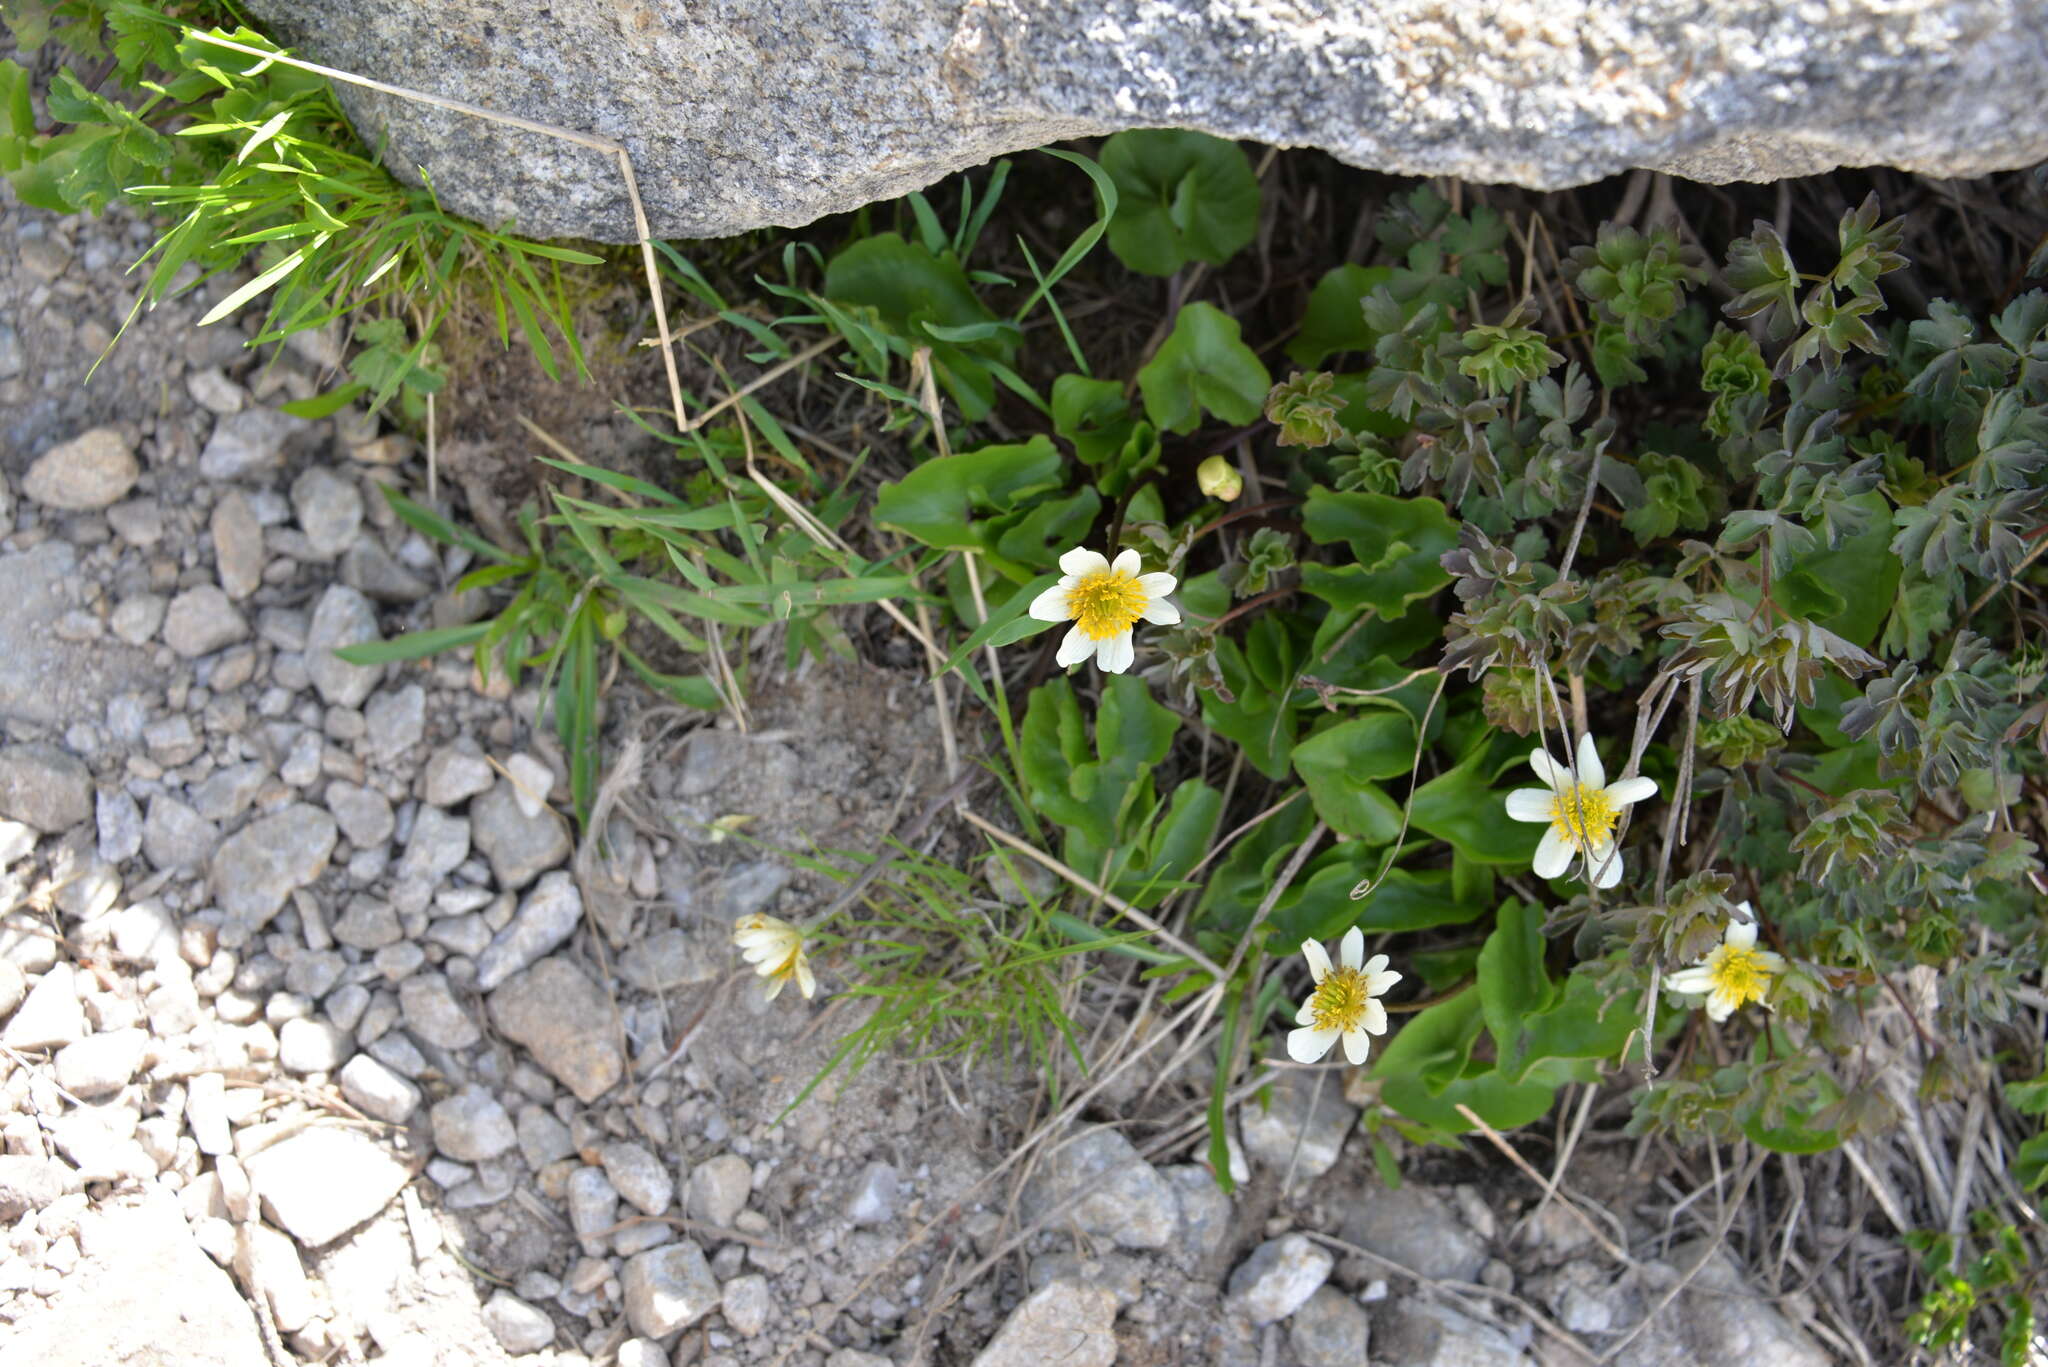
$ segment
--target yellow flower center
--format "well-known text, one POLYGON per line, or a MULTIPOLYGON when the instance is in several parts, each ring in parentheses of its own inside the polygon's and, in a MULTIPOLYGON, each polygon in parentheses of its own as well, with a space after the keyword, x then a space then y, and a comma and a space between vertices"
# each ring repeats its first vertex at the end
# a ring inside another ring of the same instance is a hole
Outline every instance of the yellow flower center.
POLYGON ((1602 789, 1574 783, 1556 793, 1551 814, 1552 829, 1561 837, 1589 850, 1605 844, 1612 833, 1619 816, 1619 810, 1602 789))
POLYGON ((1335 1029, 1348 1032, 1357 1029, 1366 1012, 1370 998, 1366 976, 1358 970, 1340 966, 1335 968, 1317 984, 1308 1004, 1315 1028, 1320 1030, 1335 1029))
POLYGON ((1149 599, 1135 577, 1105 570, 1081 578, 1067 593, 1067 611, 1087 639, 1096 641, 1117 637, 1131 630, 1147 606, 1149 599))
POLYGON ((1714 993, 1730 1001, 1738 1007, 1752 1001, 1762 1000, 1772 974, 1755 949, 1723 944, 1711 954, 1707 966, 1714 993))

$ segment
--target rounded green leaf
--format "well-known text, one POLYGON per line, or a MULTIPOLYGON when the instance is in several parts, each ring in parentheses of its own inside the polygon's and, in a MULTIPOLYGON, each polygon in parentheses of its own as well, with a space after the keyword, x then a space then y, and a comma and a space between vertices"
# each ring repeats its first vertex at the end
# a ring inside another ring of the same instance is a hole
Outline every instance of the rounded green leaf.
POLYGON ((1311 293, 1302 327, 1287 348, 1288 357, 1298 366, 1315 367, 1332 354, 1349 351, 1370 352, 1379 334, 1364 321, 1363 301, 1375 289, 1390 283, 1395 275, 1391 267, 1344 264, 1327 271, 1311 293))
POLYGON ((1294 768, 1308 786, 1318 813, 1334 830, 1381 846, 1399 837, 1400 809, 1373 781, 1407 775, 1414 759, 1415 727, 1403 712, 1377 711, 1323 729, 1297 746, 1292 757, 1294 768))
POLYGON ((1099 160, 1118 188, 1117 206, 1107 231, 1112 251, 1132 270, 1160 276, 1171 274, 1192 259, 1219 266, 1252 240, 1257 228, 1260 192, 1248 158, 1235 143, 1197 132, 1182 130, 1130 130, 1108 138, 1099 160))
POLYGON ((1147 416, 1158 427, 1182 436, 1195 430, 1203 409, 1230 425, 1246 425, 1258 419, 1273 382, 1254 351, 1242 342, 1239 323, 1207 303, 1193 303, 1181 308, 1170 336, 1138 376, 1147 416))

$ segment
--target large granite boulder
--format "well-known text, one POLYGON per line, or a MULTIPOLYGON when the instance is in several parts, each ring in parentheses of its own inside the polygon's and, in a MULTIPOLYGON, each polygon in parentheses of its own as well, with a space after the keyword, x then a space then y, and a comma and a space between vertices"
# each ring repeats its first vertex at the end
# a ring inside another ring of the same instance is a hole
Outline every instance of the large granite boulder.
MULTIPOLYGON (((1133 127, 1183 127, 1283 146, 1318 146, 1359 167, 1556 189, 1642 166, 1708 180, 1771 179, 1858 164, 1885 164, 1951 177, 2022 166, 2048 156, 2048 8, 2034 0, 1332 0, 1307 5, 1274 0, 733 0, 717 5, 674 0, 443 0, 251 0, 251 8, 307 55, 361 74, 625 143, 656 235, 689 237, 791 225, 907 192, 1006 152, 1133 127)), ((354 88, 343 95, 362 133, 402 175, 424 165, 445 204, 482 221, 538 235, 632 240, 632 220, 620 172, 601 150, 354 88)))

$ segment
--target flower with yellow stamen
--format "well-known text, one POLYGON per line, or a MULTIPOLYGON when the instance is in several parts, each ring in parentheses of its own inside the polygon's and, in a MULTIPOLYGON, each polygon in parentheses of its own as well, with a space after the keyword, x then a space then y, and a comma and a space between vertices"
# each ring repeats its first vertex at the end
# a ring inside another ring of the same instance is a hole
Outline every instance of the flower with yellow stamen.
POLYGON ((1664 981, 1670 991, 1704 997, 1708 1018, 1722 1022, 1738 1008, 1752 1001, 1769 1006, 1765 999, 1773 977, 1785 971, 1788 963, 1779 953, 1755 948, 1759 927, 1748 901, 1737 906, 1746 919, 1729 921, 1722 943, 1697 964, 1670 974, 1664 981))
POLYGON ((1287 1052, 1297 1063, 1317 1063, 1341 1037, 1347 1059, 1353 1065, 1362 1065, 1368 1057, 1371 1035, 1382 1035, 1388 1030, 1385 1009, 1377 999, 1404 977, 1388 969, 1389 957, 1380 954, 1362 962, 1363 934, 1356 926, 1342 936, 1338 963, 1333 965, 1325 949, 1314 940, 1302 942, 1301 950, 1309 964, 1315 987, 1297 1014, 1298 1027, 1287 1035, 1287 1052))
POLYGON ((804 937, 801 929, 776 917, 755 913, 736 919, 731 937, 758 976, 768 980, 764 997, 772 1001, 793 976, 807 1001, 815 995, 816 982, 804 951, 804 937))
POLYGON ((1167 626, 1180 622, 1179 610, 1165 598, 1176 586, 1176 577, 1163 573, 1141 574, 1138 552, 1126 548, 1111 562, 1098 553, 1076 547, 1060 557, 1061 580, 1035 598, 1027 610, 1033 619, 1051 622, 1071 621, 1075 623, 1059 646, 1056 659, 1062 668, 1093 657, 1105 672, 1124 672, 1134 660, 1132 629, 1139 620, 1167 626))
POLYGON ((1625 808, 1658 792, 1655 781, 1641 775, 1609 785, 1594 742, 1588 734, 1580 736, 1575 769, 1558 763, 1542 749, 1531 753, 1530 764, 1546 787, 1515 790, 1506 796, 1506 813, 1513 820, 1545 823, 1550 827, 1541 838, 1532 862, 1534 873, 1547 879, 1565 875, 1575 856, 1584 855, 1586 877, 1598 888, 1612 888, 1621 879, 1622 861, 1613 834, 1625 808))

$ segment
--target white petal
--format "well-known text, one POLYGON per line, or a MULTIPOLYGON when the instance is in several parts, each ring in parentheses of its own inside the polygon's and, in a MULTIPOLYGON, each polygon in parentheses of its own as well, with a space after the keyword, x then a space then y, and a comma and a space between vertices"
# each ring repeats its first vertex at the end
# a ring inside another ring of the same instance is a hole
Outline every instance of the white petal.
POLYGON ((1376 954, 1359 965, 1360 972, 1366 979, 1370 980, 1376 976, 1385 972, 1390 962, 1389 956, 1383 954, 1376 954))
POLYGON ((1180 622, 1182 616, 1177 606, 1163 599, 1159 599, 1148 603, 1141 615, 1142 620, 1160 625, 1173 625, 1180 622))
POLYGON ((1659 787, 1654 780, 1644 776, 1637 777, 1624 779, 1606 787, 1605 796, 1617 807, 1626 806, 1655 796, 1659 787))
POLYGON ((1525 788, 1512 791, 1506 796, 1506 814, 1511 820, 1550 823, 1556 808, 1556 794, 1550 789, 1525 788))
POLYGON ((1363 938, 1362 931, 1354 925, 1345 932, 1340 941, 1340 962, 1348 969, 1356 970, 1360 968, 1363 956, 1363 938))
POLYGON ((1774 974, 1784 973, 1789 966, 1785 957, 1773 951, 1759 950, 1754 952, 1760 965, 1767 971, 1774 974))
POLYGON ((816 992, 816 981, 812 970, 806 958, 800 956, 795 963, 795 973, 801 993, 806 1000, 812 999, 816 992))
POLYGON ((1096 643, 1088 638, 1077 624, 1066 635, 1056 653, 1056 663, 1062 667, 1068 667, 1087 659, 1096 650, 1096 643))
POLYGON ((1537 876, 1546 879, 1553 879, 1562 876, 1571 864, 1576 848, 1553 828, 1545 831, 1539 842, 1532 861, 1532 869, 1537 876))
POLYGON ((1725 1021, 1732 1013, 1736 1005, 1734 999, 1721 992, 1714 992, 1709 996, 1706 1007, 1709 1018, 1716 1022, 1725 1021))
POLYGON ((1713 987, 1711 972, 1705 964, 1699 964, 1675 971, 1665 976, 1664 984, 1668 989, 1678 992, 1695 995, 1708 993, 1713 987))
POLYGON ((1387 1018, 1384 1006, 1379 1001, 1367 1001, 1359 1028, 1375 1035, 1384 1035, 1387 1030, 1387 1018))
POLYGON ((1593 789, 1604 789, 1606 785, 1605 773, 1595 744, 1590 734, 1581 734, 1577 749, 1577 778, 1580 785, 1593 789))
POLYGON ((1068 606, 1068 586, 1056 583, 1035 597, 1027 610, 1029 617, 1040 621, 1057 622, 1069 620, 1071 616, 1068 606))
POLYGON ((1750 902, 1745 900, 1736 904, 1736 909, 1741 912, 1744 919, 1753 921, 1758 919, 1750 902))
POLYGON ((772 1002, 778 997, 788 979, 781 977, 775 977, 768 981, 762 998, 766 1001, 772 1002))
POLYGON ((1755 921, 1731 921, 1724 934, 1724 944, 1734 947, 1748 949, 1754 945, 1758 936, 1759 927, 1755 921))
POLYGON ((1154 572, 1138 575, 1137 582, 1148 598, 1156 600, 1172 593, 1177 586, 1176 576, 1162 572, 1154 572))
POLYGON ((1137 578, 1141 567, 1140 555, 1135 550, 1127 548, 1119 552, 1109 567, 1112 573, 1121 577, 1137 578))
POLYGON ((1101 573, 1108 569, 1109 563, 1103 555, 1093 551, 1077 547, 1061 556, 1058 563, 1063 573, 1079 579, 1094 574, 1101 573))
POLYGON ((1553 790, 1559 789, 1570 782, 1569 774, 1545 751, 1541 749, 1531 752, 1530 765, 1540 781, 1553 790))
POLYGON ((1345 1054, 1348 1062, 1354 1066, 1364 1065, 1369 1055, 1370 1047, 1370 1037, 1364 1030, 1352 1030, 1344 1032, 1343 1038, 1345 1054))
POLYGON ((1333 1027, 1326 1029, 1299 1029, 1289 1032, 1287 1039, 1287 1051, 1294 1061, 1305 1064, 1315 1063, 1323 1057, 1342 1032, 1333 1027))
POLYGON ((1368 967, 1367 972, 1367 993, 1372 996, 1382 995, 1403 980, 1405 975, 1399 972, 1384 969, 1374 970, 1368 967))
POLYGON ((1623 874, 1623 861, 1618 849, 1610 845, 1599 850, 1588 858, 1588 879, 1593 887, 1604 890, 1617 885, 1623 874))
POLYGON ((1312 1002, 1304 1002, 1298 1011, 1296 1019, 1298 1025, 1307 1026, 1312 1025, 1316 1018, 1312 1002))
POLYGON ((1332 968, 1331 961, 1326 951, 1318 941, 1306 940, 1301 944, 1301 951, 1310 966, 1313 981, 1319 984, 1328 976, 1332 968))
POLYGON ((1117 635, 1103 640, 1097 649, 1097 662, 1100 668, 1109 673, 1122 673, 1129 669, 1134 660, 1134 648, 1132 633, 1127 630, 1117 635))

